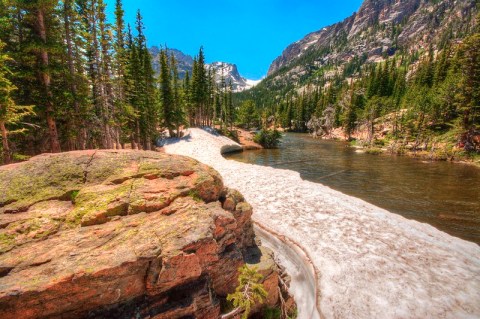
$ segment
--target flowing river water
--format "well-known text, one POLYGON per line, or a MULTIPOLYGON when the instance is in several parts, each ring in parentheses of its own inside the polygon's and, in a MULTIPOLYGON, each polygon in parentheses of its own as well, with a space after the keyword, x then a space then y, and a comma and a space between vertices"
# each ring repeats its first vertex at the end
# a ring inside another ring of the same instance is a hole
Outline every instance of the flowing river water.
POLYGON ((250 151, 225 155, 230 160, 298 171, 303 179, 320 183, 347 194, 354 196, 408 218, 427 223, 454 236, 480 244, 480 169, 471 165, 445 162, 433 162, 404 157, 371 155, 350 147, 344 142, 313 139, 306 134, 286 133, 279 149, 250 151))

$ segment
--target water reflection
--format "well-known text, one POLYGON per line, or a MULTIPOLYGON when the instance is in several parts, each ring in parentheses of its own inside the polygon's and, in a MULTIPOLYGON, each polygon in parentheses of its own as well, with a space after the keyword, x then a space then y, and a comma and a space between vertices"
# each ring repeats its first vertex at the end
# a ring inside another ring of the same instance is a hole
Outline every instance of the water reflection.
POLYGON ((362 153, 342 142, 315 140, 303 134, 289 134, 285 136, 280 149, 270 150, 250 151, 228 155, 227 157, 238 161, 298 171, 304 179, 321 183, 342 192, 362 199, 408 218, 428 223, 455 236, 480 244, 480 169, 472 166, 445 162, 431 162, 402 157, 378 156, 362 153))

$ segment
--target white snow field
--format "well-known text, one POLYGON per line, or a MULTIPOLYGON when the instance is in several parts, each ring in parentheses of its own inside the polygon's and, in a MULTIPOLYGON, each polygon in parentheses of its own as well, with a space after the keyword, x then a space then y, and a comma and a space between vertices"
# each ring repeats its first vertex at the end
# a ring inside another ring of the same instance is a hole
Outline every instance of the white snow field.
POLYGON ((221 153, 241 148, 238 144, 224 137, 217 136, 200 129, 190 129, 183 139, 170 142, 165 148, 166 152, 189 156, 215 168, 223 177, 225 185, 239 190, 254 209, 253 219, 261 229, 271 230, 269 236, 264 230, 258 233, 277 254, 293 277, 291 290, 299 307, 299 318, 353 318, 357 319, 390 318, 480 318, 480 247, 476 244, 453 237, 429 225, 406 219, 358 199, 333 190, 323 185, 302 180, 297 172, 241 163, 224 159, 221 153))

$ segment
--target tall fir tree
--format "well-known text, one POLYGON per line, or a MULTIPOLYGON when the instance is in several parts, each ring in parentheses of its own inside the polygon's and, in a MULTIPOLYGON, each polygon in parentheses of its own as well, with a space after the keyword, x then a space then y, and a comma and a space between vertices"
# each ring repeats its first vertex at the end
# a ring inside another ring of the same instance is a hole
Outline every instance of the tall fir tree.
POLYGON ((174 93, 172 89, 172 75, 168 59, 167 50, 162 49, 160 53, 160 75, 159 79, 160 93, 160 99, 161 103, 163 126, 168 130, 170 138, 171 137, 175 136, 174 129, 175 131, 175 120, 174 97, 174 93))
POLYGON ((41 97, 36 104, 41 113, 45 119, 47 126, 48 138, 51 152, 60 152, 61 148, 56 118, 57 112, 53 93, 52 82, 52 70, 54 66, 53 53, 60 42, 61 37, 59 33, 58 24, 59 26, 57 7, 58 1, 54 0, 19 0, 18 4, 21 10, 24 10, 25 14, 24 20, 32 30, 31 39, 35 44, 33 50, 36 56, 37 63, 35 69, 39 85, 38 92, 41 97))

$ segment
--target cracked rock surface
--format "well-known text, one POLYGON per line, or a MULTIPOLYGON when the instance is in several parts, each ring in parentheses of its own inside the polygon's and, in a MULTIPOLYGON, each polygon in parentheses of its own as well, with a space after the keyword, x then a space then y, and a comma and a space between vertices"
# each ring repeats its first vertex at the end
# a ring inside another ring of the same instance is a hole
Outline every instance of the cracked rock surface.
POLYGON ((24 163, 0 167, 0 318, 133 318, 174 318, 191 316, 201 318, 217 318, 221 310, 216 296, 224 296, 235 288, 237 277, 236 269, 244 264, 242 253, 255 242, 251 219, 252 210, 239 193, 224 188, 221 178, 216 171, 190 158, 151 152, 131 151, 81 151, 37 156, 24 163))

